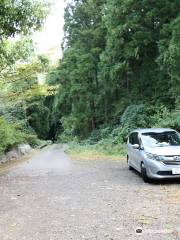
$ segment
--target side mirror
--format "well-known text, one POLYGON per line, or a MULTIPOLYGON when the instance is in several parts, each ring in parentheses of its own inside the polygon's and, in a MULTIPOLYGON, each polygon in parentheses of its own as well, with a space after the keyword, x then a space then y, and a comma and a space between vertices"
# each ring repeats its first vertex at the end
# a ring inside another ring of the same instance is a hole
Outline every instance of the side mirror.
POLYGON ((140 145, 139 144, 135 144, 131 147, 133 147, 133 149, 140 149, 140 145))

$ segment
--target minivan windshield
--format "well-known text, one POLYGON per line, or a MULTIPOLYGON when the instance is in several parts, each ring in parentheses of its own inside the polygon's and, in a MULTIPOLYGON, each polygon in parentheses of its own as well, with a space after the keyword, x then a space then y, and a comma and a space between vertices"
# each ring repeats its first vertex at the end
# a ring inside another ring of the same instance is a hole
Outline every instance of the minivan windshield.
POLYGON ((143 145, 147 147, 156 147, 173 146, 180 146, 180 136, 177 132, 173 131, 166 131, 164 132, 152 132, 142 133, 142 137, 141 137, 143 145))

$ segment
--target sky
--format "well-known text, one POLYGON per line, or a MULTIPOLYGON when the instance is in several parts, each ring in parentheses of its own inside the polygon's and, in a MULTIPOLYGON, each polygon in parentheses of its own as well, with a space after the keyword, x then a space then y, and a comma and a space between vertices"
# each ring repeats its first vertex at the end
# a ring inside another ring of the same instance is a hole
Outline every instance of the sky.
POLYGON ((55 55, 54 57, 58 59, 62 56, 61 45, 61 43, 63 39, 63 35, 64 15, 64 9, 65 5, 64 0, 52 0, 54 3, 52 7, 52 10, 45 23, 43 28, 41 32, 39 32, 34 35, 34 40, 36 43, 39 55, 40 54, 46 54, 51 48, 55 49, 55 51, 53 51, 55 55))

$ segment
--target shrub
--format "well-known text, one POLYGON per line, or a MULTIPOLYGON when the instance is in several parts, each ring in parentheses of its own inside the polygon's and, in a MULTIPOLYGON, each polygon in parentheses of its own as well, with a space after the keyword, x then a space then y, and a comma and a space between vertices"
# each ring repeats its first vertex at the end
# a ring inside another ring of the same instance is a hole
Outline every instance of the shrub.
POLYGON ((1 138, 0 147, 0 154, 4 154, 3 153, 9 150, 13 147, 25 141, 25 135, 21 132, 17 130, 16 129, 14 125, 12 124, 7 123, 7 121, 3 118, 1 116, 0 121, 0 140, 1 138))
POLYGON ((93 130, 88 139, 84 141, 88 144, 94 144, 102 140, 103 139, 108 139, 111 133, 113 128, 111 126, 109 127, 101 128, 99 129, 95 129, 94 132, 93 130))
MULTIPOLYGON (((91 133, 89 137, 82 141, 79 140, 74 134, 72 130, 69 126, 73 127, 68 122, 68 127, 66 126, 66 131, 60 136, 59 141, 64 141, 68 142, 74 140, 72 141, 76 142, 80 141, 79 145, 97 145, 104 148, 110 148, 114 145, 119 145, 123 144, 126 140, 129 133, 135 129, 140 128, 164 127, 173 128, 180 131, 180 109, 176 108, 176 110, 171 111, 163 105, 156 104, 158 105, 136 104, 138 105, 131 105, 126 108, 123 114, 120 119, 120 124, 112 126, 103 126, 100 128, 95 130, 91 133)), ((66 120, 65 123, 67 124, 66 120)))
POLYGON ((117 142, 123 142, 131 131, 138 128, 143 128, 162 127, 173 128, 177 130, 180 130, 180 110, 178 109, 171 111, 166 107, 163 105, 145 105, 141 104, 139 105, 131 105, 126 109, 121 118, 121 126, 116 129, 113 131, 116 143, 117 142))
POLYGON ((26 134, 24 139, 25 141, 26 142, 32 146, 30 147, 36 147, 41 145, 41 141, 42 140, 38 139, 37 135, 33 134, 28 134, 30 133, 26 134))
POLYGON ((180 110, 168 111, 169 110, 165 111, 159 116, 158 114, 153 117, 156 119, 154 126, 155 127, 164 127, 176 129, 178 131, 180 131, 180 110))

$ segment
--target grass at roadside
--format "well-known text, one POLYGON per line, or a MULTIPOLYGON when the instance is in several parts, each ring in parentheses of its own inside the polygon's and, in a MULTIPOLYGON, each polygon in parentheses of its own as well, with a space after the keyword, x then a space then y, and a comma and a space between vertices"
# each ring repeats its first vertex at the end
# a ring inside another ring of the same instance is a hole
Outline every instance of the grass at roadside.
POLYGON ((125 159, 126 157, 126 147, 125 145, 101 144, 96 144, 92 145, 88 144, 83 145, 76 143, 70 143, 67 152, 71 159, 76 160, 118 160, 125 159))

